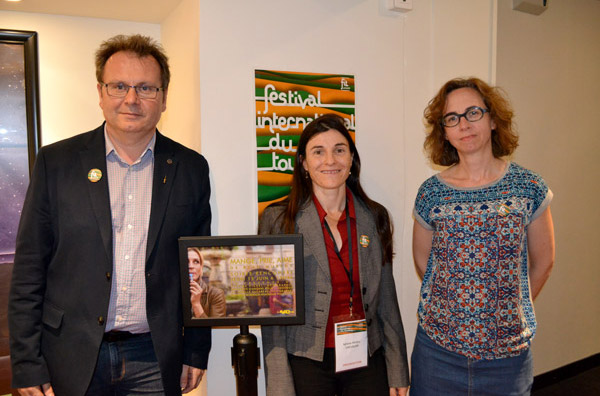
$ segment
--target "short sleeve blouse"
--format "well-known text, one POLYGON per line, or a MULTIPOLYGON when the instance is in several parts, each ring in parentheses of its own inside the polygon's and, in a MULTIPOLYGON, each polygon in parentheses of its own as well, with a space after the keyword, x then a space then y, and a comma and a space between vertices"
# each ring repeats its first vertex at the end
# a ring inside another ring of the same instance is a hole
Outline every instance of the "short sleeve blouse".
POLYGON ((529 288, 527 246, 527 226, 548 207, 553 195, 540 176, 514 163, 509 163, 503 177, 490 184, 473 188, 460 188, 447 184, 437 175, 426 180, 418 191, 414 211, 415 219, 427 229, 433 231, 432 247, 421 289, 418 312, 420 325, 434 342, 448 350, 476 359, 490 359, 516 356, 528 347, 537 329, 529 288))

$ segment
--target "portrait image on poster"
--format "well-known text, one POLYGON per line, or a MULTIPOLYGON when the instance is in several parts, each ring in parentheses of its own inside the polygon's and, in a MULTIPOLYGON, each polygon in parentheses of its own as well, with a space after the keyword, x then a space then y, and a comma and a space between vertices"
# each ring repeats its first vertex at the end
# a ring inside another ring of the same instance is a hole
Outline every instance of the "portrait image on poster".
POLYGON ((261 236, 205 237, 188 237, 180 238, 180 261, 184 322, 186 326, 215 326, 277 324, 295 324, 302 323, 304 319, 302 244, 302 237, 298 235, 266 235, 261 236))

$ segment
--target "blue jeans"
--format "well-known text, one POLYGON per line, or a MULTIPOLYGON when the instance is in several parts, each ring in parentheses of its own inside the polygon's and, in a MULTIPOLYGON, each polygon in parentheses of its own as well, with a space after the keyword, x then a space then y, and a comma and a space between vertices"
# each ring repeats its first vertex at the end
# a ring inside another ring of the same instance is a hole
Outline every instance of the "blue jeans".
POLYGON ((164 395, 162 380, 150 333, 122 341, 109 342, 105 341, 102 342, 95 371, 86 396, 115 396, 136 395, 155 396, 164 395))
POLYGON ((487 360, 473 359, 447 350, 439 346, 427 336, 424 330, 418 326, 411 362, 412 371, 410 396, 418 396, 457 395, 473 396, 496 395, 500 396, 515 395, 530 395, 533 379, 532 354, 530 348, 515 357, 487 360))

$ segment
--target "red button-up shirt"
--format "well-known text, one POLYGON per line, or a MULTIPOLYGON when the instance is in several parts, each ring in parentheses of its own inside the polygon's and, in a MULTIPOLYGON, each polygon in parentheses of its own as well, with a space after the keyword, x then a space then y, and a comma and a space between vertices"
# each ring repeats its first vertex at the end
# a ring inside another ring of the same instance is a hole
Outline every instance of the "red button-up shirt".
MULTIPOLYGON (((345 209, 338 221, 337 227, 342 239, 342 246, 339 252, 342 259, 341 262, 335 251, 334 243, 325 226, 326 212, 313 194, 313 198, 321 223, 323 236, 326 247, 329 264, 332 286, 332 293, 328 320, 326 330, 325 348, 335 348, 335 334, 334 323, 350 320, 349 315, 350 283, 346 269, 349 273, 349 255, 346 216, 345 209)), ((365 317, 363 309, 360 287, 357 234, 355 210, 352 193, 347 188, 346 192, 347 201, 350 217, 352 245, 354 290, 353 299, 353 320, 363 319, 365 317)))

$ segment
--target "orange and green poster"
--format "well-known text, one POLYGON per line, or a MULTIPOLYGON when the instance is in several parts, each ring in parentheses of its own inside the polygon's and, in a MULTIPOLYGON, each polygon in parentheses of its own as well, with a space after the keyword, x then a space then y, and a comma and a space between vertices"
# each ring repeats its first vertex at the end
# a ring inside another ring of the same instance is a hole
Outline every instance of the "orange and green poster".
POLYGON ((289 194, 295 161, 296 147, 301 133, 306 125, 316 118, 327 113, 335 113, 345 118, 347 128, 355 139, 355 84, 354 75, 272 71, 268 70, 255 70, 256 139, 257 151, 258 209, 259 216, 267 205, 283 199, 289 194))

